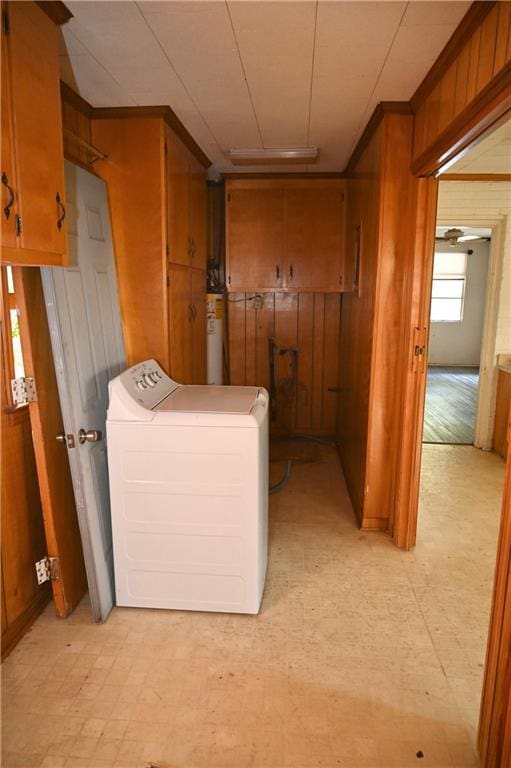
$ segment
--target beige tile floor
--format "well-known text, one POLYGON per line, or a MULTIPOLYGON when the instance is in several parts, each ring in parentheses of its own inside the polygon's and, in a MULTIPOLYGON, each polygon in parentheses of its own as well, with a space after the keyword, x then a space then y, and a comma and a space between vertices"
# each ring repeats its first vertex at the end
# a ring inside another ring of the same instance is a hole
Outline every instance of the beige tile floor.
POLYGON ((49 607, 3 665, 3 768, 22 766, 115 768, 143 768, 151 760, 178 768, 393 768, 413 766, 462 767, 477 766, 474 745, 504 467, 502 460, 469 447, 425 446, 419 544, 411 554, 398 551, 384 535, 363 533, 356 528, 334 449, 307 444, 286 488, 272 498, 270 564, 262 611, 257 617, 127 609, 115 609, 105 625, 91 625, 86 600, 67 621, 55 620, 49 607))

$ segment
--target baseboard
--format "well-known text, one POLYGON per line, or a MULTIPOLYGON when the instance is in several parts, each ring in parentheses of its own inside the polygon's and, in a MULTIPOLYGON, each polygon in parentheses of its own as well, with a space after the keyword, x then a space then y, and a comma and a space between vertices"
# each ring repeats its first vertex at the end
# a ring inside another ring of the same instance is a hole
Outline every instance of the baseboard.
POLYGON ((33 623, 42 612, 51 599, 52 593, 48 584, 37 595, 34 599, 20 615, 15 619, 13 623, 4 629, 2 627, 1 642, 1 660, 3 661, 12 651, 33 623))

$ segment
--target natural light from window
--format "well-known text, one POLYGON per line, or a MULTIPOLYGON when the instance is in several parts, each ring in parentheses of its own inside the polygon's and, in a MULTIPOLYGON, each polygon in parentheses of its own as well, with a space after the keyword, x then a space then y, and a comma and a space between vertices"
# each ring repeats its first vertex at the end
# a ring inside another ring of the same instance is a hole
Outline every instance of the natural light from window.
POLYGON ((465 252, 435 252, 434 262, 430 322, 442 322, 457 323, 462 322, 465 290, 467 257, 465 252))

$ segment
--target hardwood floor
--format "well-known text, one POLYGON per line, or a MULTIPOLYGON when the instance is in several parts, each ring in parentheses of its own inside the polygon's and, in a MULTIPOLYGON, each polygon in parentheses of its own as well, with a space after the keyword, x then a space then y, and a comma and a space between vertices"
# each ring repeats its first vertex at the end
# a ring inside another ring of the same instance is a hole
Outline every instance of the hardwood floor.
POLYGON ((423 443, 457 444, 473 444, 479 380, 479 368, 455 368, 447 367, 431 366, 428 368, 423 443))

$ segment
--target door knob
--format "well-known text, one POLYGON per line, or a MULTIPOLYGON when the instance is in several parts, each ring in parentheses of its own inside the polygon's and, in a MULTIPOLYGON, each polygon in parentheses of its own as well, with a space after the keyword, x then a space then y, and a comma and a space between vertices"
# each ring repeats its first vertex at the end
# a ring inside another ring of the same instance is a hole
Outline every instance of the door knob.
POLYGON ((80 445, 86 442, 97 442, 102 439, 102 435, 101 431, 97 430, 87 430, 86 432, 83 428, 79 430, 78 437, 80 445))

